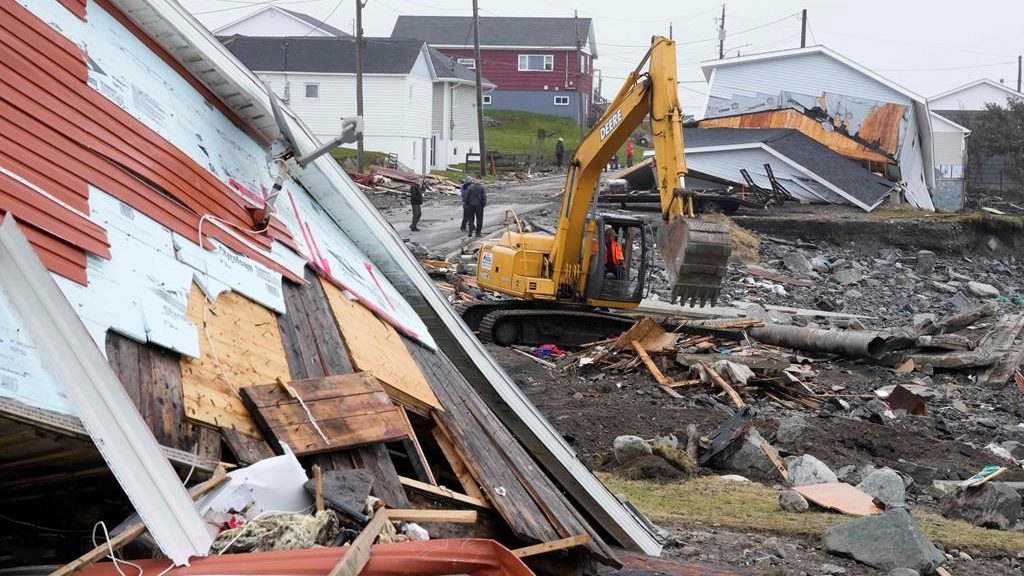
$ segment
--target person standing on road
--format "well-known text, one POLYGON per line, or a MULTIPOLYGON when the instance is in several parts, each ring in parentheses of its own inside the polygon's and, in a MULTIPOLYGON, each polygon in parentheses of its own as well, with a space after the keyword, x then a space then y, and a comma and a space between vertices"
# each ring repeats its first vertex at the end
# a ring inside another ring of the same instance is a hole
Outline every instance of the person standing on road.
POLYGON ((559 168, 563 165, 564 151, 564 143, 563 138, 558 138, 558 139, 555 145, 555 150, 556 164, 559 168))
POLYGON ((462 204, 462 220, 460 228, 461 232, 466 230, 471 218, 471 212, 468 205, 466 202, 467 191, 472 183, 472 178, 466 175, 460 188, 460 200, 462 204))
POLYGON ((465 203, 470 213, 468 236, 474 236, 474 226, 475 228, 475 236, 480 238, 483 221, 483 214, 487 201, 485 190, 480 180, 474 180, 467 190, 466 195, 465 203))
POLYGON ((625 150, 626 158, 626 166, 630 168, 633 164, 634 152, 634 145, 632 139, 628 139, 625 150))
POLYGON ((425 187, 425 179, 420 180, 412 183, 410 187, 410 202, 412 210, 412 220, 410 228, 411 231, 419 231, 418 224, 421 217, 421 208, 423 201, 423 187, 425 187))

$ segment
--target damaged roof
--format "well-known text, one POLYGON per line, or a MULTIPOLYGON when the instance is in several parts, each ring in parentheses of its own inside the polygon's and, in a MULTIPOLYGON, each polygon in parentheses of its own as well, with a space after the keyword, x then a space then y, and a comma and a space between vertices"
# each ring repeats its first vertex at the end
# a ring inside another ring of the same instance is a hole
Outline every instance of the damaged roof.
MULTIPOLYGON (((867 210, 872 209, 884 200, 894 184, 862 167, 794 129, 693 128, 684 130, 684 139, 687 153, 716 152, 754 148, 763 148, 802 168, 804 173, 831 184, 850 197, 851 202, 867 210)), ((761 166, 749 166, 749 170, 759 170, 761 166)), ((732 177, 738 181, 739 173, 732 177)))

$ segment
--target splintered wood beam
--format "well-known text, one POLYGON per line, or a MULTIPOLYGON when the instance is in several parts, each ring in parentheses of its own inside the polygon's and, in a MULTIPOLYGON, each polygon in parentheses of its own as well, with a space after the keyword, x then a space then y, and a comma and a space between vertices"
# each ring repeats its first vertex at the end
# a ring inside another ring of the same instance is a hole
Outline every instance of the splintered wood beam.
POLYGON ((447 431, 435 416, 436 425, 432 432, 435 439, 456 477, 459 481, 468 496, 482 500, 485 498, 476 480, 470 472, 463 458, 453 443, 447 431))
MULTIPOLYGON (((74 560, 52 572, 49 576, 68 576, 92 564, 108 555, 111 550, 116 551, 148 531, 145 524, 141 522, 136 522, 120 533, 74 560)), ((227 481, 230 477, 219 468, 219 473, 212 478, 189 489, 189 495, 195 501, 227 481)))
POLYGON ((561 539, 545 542, 539 544, 511 550, 512 554, 520 558, 532 556, 575 547, 587 544, 591 542, 591 537, 586 533, 561 539))
POLYGON ((412 445, 415 453, 409 456, 418 459, 419 463, 418 468, 421 468, 427 479, 430 484, 436 485, 437 482, 429 463, 423 451, 414 429, 406 411, 405 407, 399 404, 397 408, 408 429, 409 437, 409 441, 412 445))
POLYGON ((459 523, 466 524, 473 524, 477 522, 478 518, 478 512, 474 510, 443 510, 421 509, 388 509, 388 514, 390 518, 396 521, 414 522, 418 523, 425 522, 459 523))
POLYGON ((387 509, 379 508, 366 526, 347 548, 342 556, 331 570, 327 576, 357 576, 363 569, 369 561, 371 556, 371 547, 389 518, 387 509))
POLYGON ((491 505, 483 499, 473 497, 455 492, 446 488, 429 484, 405 477, 399 476, 400 483, 407 488, 429 496, 482 509, 490 509, 491 505))
POLYGON ((699 364, 707 373, 714 382, 726 392, 736 407, 741 408, 746 405, 735 389, 731 386, 709 365, 703 362, 699 364))
POLYGON ((641 343, 637 341, 633 341, 632 346, 649 371, 658 383, 661 389, 666 392, 669 396, 678 398, 683 397, 671 387, 672 382, 662 373, 641 343))

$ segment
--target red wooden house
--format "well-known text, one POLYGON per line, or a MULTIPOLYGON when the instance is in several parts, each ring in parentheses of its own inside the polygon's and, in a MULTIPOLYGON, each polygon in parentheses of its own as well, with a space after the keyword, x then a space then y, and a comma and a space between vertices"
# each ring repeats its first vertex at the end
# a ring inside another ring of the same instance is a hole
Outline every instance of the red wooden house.
MULTIPOLYGON (((593 100, 593 61, 598 58, 593 24, 590 18, 499 17, 481 17, 480 21, 481 71, 496 87, 484 95, 484 107, 519 110, 578 118, 582 107, 584 117, 589 116, 593 100)), ((471 17, 400 15, 390 36, 421 39, 448 56, 470 67, 475 66, 471 17)))

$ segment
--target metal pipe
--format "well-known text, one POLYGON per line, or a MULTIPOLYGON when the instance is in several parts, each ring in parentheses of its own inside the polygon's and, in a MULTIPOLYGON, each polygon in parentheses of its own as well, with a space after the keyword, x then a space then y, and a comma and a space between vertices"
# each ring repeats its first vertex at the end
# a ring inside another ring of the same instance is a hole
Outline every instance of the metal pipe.
POLYGON ((755 339, 769 344, 807 351, 829 353, 845 356, 871 358, 880 358, 886 350, 887 340, 880 332, 857 330, 836 331, 775 324, 766 324, 762 327, 749 329, 748 334, 755 339))

